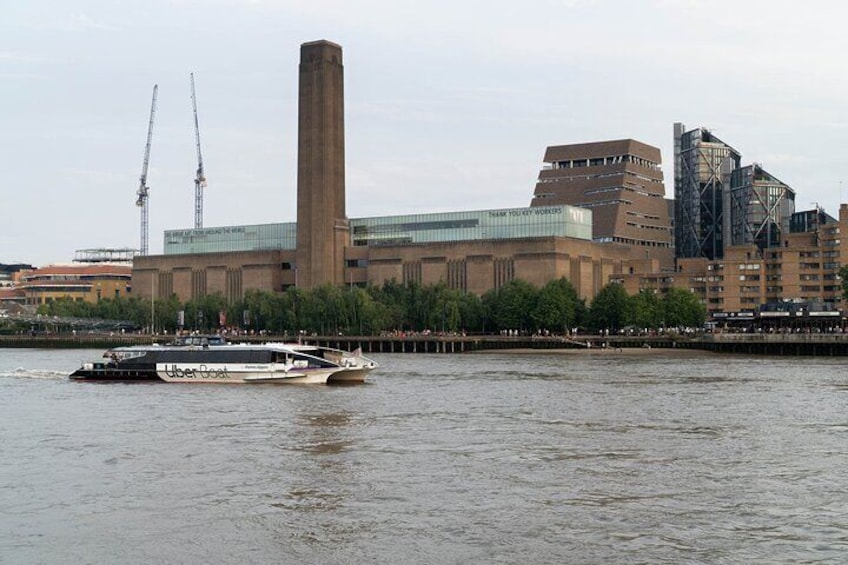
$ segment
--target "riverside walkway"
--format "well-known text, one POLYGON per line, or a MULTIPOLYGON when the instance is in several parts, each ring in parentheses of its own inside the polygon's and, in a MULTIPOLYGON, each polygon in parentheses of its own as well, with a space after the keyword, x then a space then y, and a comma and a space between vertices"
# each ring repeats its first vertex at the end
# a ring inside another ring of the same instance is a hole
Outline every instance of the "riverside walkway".
MULTIPOLYGON (((659 349, 679 348, 711 351, 721 353, 804 356, 848 356, 848 333, 757 334, 753 333, 708 333, 691 336, 671 335, 623 336, 578 335, 573 337, 551 336, 523 336, 412 334, 376 336, 301 336, 301 343, 319 345, 348 350, 359 348, 365 353, 462 353, 478 351, 527 349, 533 350, 654 348, 659 349)), ((0 335, 0 348, 71 348, 106 349, 119 346, 158 343, 166 343, 174 336, 162 335, 105 333, 101 334, 0 335)), ((259 343, 273 341, 294 341, 290 336, 227 336, 234 343, 259 343)))

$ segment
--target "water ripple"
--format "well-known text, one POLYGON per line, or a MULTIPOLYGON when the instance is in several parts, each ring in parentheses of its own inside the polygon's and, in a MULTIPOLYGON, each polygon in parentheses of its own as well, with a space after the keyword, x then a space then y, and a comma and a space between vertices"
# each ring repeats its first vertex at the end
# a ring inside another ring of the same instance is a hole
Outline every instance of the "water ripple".
POLYGON ((113 562, 118 554, 127 562, 436 563, 840 563, 848 550, 846 417, 848 402, 842 361, 724 356, 569 354, 382 355, 373 385, 365 387, 238 387, 80 385, 64 379, 79 363, 80 352, 12 351, 0 358, 0 504, 3 510, 0 562, 113 562))

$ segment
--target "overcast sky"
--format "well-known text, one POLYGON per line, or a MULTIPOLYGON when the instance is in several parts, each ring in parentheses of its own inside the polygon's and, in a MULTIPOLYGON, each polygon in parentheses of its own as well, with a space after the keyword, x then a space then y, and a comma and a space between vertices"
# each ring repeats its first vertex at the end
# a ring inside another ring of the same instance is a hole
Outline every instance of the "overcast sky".
POLYGON ((150 253, 162 253, 164 229, 193 228, 196 157, 189 74, 194 71, 207 186, 204 226, 295 221, 298 51, 302 43, 324 38, 342 45, 345 71, 347 213, 352 217, 529 206, 545 146, 631 137, 662 149, 667 196, 673 197, 672 123, 706 127, 742 153, 744 165, 756 162, 796 190, 798 210, 821 204, 834 216, 848 189, 848 75, 845 71, 847 5, 837 1, 739 0, 559 0, 492 1, 148 0, 141 2, 81 0, 0 0, 0 262, 42 265, 72 260, 78 248, 139 247, 139 210, 135 205, 154 83, 160 86, 148 177, 150 189, 150 253))

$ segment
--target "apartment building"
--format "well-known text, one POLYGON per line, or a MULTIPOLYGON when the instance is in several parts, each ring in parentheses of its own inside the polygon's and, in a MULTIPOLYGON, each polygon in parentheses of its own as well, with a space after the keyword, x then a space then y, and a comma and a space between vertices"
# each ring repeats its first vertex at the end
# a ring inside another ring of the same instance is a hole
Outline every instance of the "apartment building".
POLYGON ((841 204, 838 221, 819 208, 794 214, 789 222, 793 231, 784 234, 778 245, 762 249, 753 243, 725 247, 722 259, 692 258, 678 258, 676 271, 672 273, 628 273, 612 277, 613 281, 622 283, 630 294, 646 289, 662 292, 672 287, 683 288, 696 294, 705 305, 711 318, 718 319, 728 316, 749 315, 771 309, 780 304, 797 304, 800 310, 813 308, 821 311, 838 310, 842 303, 842 285, 838 274, 843 254, 843 234, 848 233, 848 204, 841 204))

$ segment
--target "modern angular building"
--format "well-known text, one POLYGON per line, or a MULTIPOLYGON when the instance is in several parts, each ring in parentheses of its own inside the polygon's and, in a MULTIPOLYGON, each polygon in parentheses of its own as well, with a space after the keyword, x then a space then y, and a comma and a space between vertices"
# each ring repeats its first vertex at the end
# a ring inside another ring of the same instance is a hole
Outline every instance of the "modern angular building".
POLYGON ((760 250, 780 246, 784 235, 790 231, 790 219, 795 211, 795 192, 787 185, 766 171, 758 163, 736 169, 731 174, 729 219, 730 217, 730 237, 725 239, 731 245, 755 244, 760 250))
POLYGON ((661 154, 659 149, 631 139, 618 140, 547 147, 543 168, 539 174, 531 206, 546 206, 563 204, 593 210, 593 240, 602 243, 621 243, 639 248, 648 256, 660 260, 663 267, 673 267, 673 236, 661 167, 661 154))
POLYGON ((683 123, 674 123, 675 232, 675 251, 678 258, 704 257, 710 259, 723 258, 724 247, 729 229, 730 187, 732 171, 740 167, 741 154, 703 127, 686 132, 683 123))
POLYGON ((700 297, 715 320, 752 316, 771 309, 783 313, 780 304, 803 304, 799 311, 813 307, 831 312, 843 300, 838 274, 840 266, 841 236, 848 228, 848 207, 842 204, 838 221, 819 209, 795 213, 795 190, 757 164, 741 167, 741 154, 703 127, 685 132, 684 125, 677 122, 674 126, 677 270, 674 276, 640 277, 625 276, 621 279, 629 289, 677 286, 690 290, 700 297))
POLYGON ((675 236, 677 258, 704 257, 708 259, 719 259, 723 257, 725 247, 752 243, 761 249, 780 245, 782 235, 789 232, 789 220, 795 210, 795 193, 793 189, 769 173, 759 163, 741 167, 741 154, 703 127, 685 132, 683 124, 677 122, 674 126, 675 171, 675 236))

